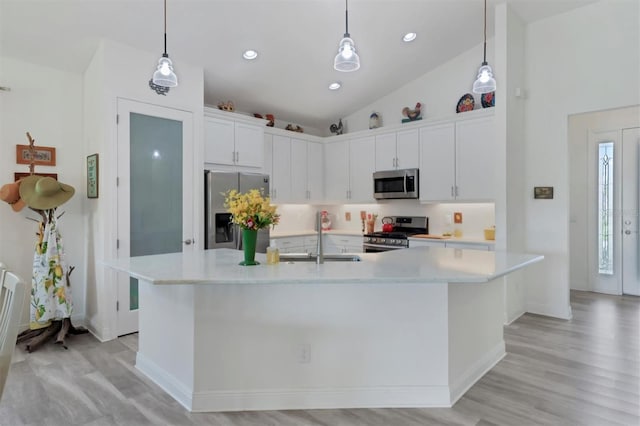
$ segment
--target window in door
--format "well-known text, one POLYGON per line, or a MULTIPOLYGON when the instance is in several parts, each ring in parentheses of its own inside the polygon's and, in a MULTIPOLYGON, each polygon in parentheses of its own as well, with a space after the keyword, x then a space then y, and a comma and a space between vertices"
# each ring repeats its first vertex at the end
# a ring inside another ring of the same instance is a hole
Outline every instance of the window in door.
POLYGON ((613 241, 613 199, 614 169, 613 165, 614 145, 612 141, 598 143, 598 146, 598 222, 598 270, 600 274, 613 275, 613 262, 614 258, 613 249, 614 246, 613 241))

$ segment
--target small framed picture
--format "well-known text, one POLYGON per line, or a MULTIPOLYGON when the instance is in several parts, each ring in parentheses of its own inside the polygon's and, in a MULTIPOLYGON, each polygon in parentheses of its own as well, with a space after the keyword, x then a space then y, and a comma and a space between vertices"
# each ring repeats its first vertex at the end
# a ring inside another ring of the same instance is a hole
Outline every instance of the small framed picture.
POLYGON ((99 158, 98 153, 87 156, 87 198, 98 198, 99 192, 99 182, 98 178, 99 174, 99 158))
POLYGON ((534 187, 534 198, 537 199, 553 199, 554 197, 554 187, 534 187))
MULTIPOLYGON (((14 181, 17 181, 23 178, 32 175, 28 172, 15 172, 14 175, 14 181)), ((34 173, 35 175, 45 177, 49 177, 53 178, 57 180, 58 178, 58 174, 56 173, 34 173)))
MULTIPOLYGON (((33 164, 37 165, 52 166, 56 166, 56 149, 53 147, 41 147, 33 146, 33 164)), ((16 164, 31 164, 31 147, 28 145, 16 145, 16 164)))

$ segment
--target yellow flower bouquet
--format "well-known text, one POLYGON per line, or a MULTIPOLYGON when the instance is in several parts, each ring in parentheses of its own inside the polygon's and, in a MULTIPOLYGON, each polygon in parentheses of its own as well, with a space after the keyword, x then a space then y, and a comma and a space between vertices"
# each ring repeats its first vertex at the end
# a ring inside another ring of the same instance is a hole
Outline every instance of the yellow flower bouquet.
POLYGON ((257 189, 252 189, 245 193, 241 193, 236 190, 231 190, 224 193, 225 197, 224 207, 232 214, 232 223, 239 225, 242 229, 253 230, 258 230, 269 226, 278 224, 280 216, 276 211, 276 207, 271 205, 269 197, 264 197, 262 192, 257 189))

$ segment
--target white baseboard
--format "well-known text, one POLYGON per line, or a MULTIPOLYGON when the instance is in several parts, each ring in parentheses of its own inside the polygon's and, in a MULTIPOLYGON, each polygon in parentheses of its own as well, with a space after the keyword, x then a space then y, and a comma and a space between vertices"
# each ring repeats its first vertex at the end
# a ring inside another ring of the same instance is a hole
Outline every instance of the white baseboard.
POLYGON ((523 309, 522 311, 520 311, 511 317, 510 318, 506 318, 506 320, 504 324, 506 326, 510 325, 519 318, 526 313, 523 309))
POLYGON ((499 362, 506 354, 505 345, 504 341, 502 341, 474 363, 458 378, 450 378, 450 383, 451 407, 460 398, 481 378, 499 362))
POLYGON ((536 314, 557 318, 561 319, 570 320, 572 317, 571 305, 567 305, 563 310, 559 310, 550 306, 546 304, 527 303, 525 308, 526 312, 536 314))
MULTIPOLYGON (((192 401, 193 397, 190 389, 174 377, 168 374, 164 370, 160 368, 152 361, 139 352, 137 352, 136 359, 136 368, 144 374, 164 390, 175 399, 184 407, 188 410, 192 412, 192 401)), ((213 410, 200 410, 203 411, 215 411, 213 410)))
POLYGON ((248 411, 261 410, 352 408, 363 408, 450 407, 451 403, 449 399, 450 389, 446 386, 388 386, 380 387, 305 389, 268 389, 256 391, 226 391, 198 392, 194 393, 191 411, 196 412, 248 411))

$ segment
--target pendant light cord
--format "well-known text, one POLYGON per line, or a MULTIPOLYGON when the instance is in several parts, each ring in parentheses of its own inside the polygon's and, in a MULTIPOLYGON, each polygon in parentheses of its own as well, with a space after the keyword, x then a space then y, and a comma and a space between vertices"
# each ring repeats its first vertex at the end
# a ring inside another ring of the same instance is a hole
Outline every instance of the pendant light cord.
POLYGON ((486 49, 487 41, 486 43, 487 38, 486 31, 487 11, 487 0, 484 0, 484 48, 483 61, 483 65, 487 65, 486 56, 486 49))
POLYGON ((167 25, 166 14, 167 16, 166 9, 166 0, 164 0, 164 52, 163 56, 168 57, 167 52, 167 30, 166 32, 167 25))
POLYGON ((345 37, 349 37, 348 24, 348 0, 345 0, 345 26, 346 30, 345 33, 345 37))

